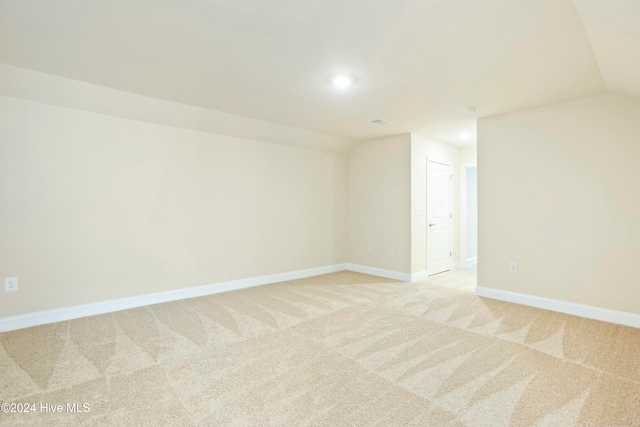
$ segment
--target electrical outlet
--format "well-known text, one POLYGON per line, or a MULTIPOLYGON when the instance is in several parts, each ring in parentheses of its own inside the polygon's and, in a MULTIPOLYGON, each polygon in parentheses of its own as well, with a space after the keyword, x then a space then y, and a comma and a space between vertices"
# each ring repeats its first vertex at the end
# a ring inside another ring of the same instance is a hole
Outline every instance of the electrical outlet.
POLYGON ((518 272, 518 267, 517 263, 513 262, 511 262, 509 266, 509 272, 515 274, 518 272))
POLYGON ((11 278, 5 278, 4 280, 4 284, 5 292, 13 292, 18 290, 18 279, 17 277, 13 277, 11 278))
POLYGON ((280 259, 280 252, 279 250, 275 250, 274 257, 275 260, 280 259))
POLYGON ((369 254, 373 254, 373 250, 372 246, 369 245, 367 248, 367 253, 369 254))

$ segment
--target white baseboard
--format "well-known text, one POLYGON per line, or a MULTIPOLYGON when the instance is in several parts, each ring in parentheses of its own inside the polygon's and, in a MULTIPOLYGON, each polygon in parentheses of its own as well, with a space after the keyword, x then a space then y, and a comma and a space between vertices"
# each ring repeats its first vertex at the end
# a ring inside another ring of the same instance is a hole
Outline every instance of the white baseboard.
POLYGON ((376 268, 357 264, 347 263, 345 269, 352 271, 386 278, 399 281, 410 282, 412 281, 412 275, 409 273, 405 273, 394 271, 376 268))
POLYGON ((412 274, 404 273, 347 263, 269 275, 236 280, 182 289, 101 302, 43 311, 8 317, 0 318, 0 332, 4 332, 90 316, 161 303, 225 292, 245 288, 298 279, 347 270, 363 273, 406 282, 418 280, 426 276, 426 271, 412 274))
MULTIPOLYGON (((420 280, 428 276, 426 271, 411 274, 348 263, 321 267, 218 283, 115 300, 32 313, 10 317, 0 318, 0 333, 19 329, 133 308, 234 290, 348 270, 406 282, 420 280)), ((482 287, 476 287, 476 294, 480 296, 559 312, 633 327, 640 328, 640 314, 631 313, 512 292, 482 287)))
POLYGON ((640 314, 631 313, 575 303, 524 294, 478 286, 476 289, 476 295, 483 297, 510 302, 563 313, 608 322, 638 328, 640 328, 640 314))
POLYGON ((35 326, 117 311, 144 306, 213 294, 245 288, 320 275, 346 270, 347 264, 333 265, 270 275, 262 276, 182 289, 96 303, 43 311, 10 317, 0 318, 0 333, 35 326))

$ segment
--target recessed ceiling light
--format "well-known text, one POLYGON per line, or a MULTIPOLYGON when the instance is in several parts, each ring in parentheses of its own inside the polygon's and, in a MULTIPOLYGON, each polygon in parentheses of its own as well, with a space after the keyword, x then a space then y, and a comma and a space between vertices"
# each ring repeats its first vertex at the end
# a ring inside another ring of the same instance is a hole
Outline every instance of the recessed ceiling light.
POLYGON ((467 132, 461 132, 459 136, 460 139, 463 140, 467 140, 471 138, 471 134, 467 132))
POLYGON ((470 115, 471 115, 475 114, 476 110, 476 107, 468 107, 464 109, 465 114, 470 115))
POLYGON ((338 88, 343 89, 350 87, 353 83, 354 79, 350 76, 346 75, 336 75, 338 76, 334 76, 331 80, 331 83, 338 88))

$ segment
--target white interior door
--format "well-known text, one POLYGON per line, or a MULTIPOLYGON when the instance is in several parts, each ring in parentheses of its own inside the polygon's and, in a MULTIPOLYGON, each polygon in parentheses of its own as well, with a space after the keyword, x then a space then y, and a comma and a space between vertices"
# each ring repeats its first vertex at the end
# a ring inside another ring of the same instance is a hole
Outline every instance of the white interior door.
POLYGON ((427 218, 428 222, 427 233, 427 266, 429 275, 435 274, 452 269, 452 193, 451 189, 452 179, 452 169, 450 165, 429 161, 427 167, 427 218))

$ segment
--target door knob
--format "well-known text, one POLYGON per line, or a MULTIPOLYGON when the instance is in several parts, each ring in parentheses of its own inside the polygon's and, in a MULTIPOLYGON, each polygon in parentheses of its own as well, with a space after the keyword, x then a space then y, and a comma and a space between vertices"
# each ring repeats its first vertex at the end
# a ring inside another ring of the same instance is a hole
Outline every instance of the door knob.
POLYGON ((433 223, 429 223, 428 226, 431 227, 437 224, 433 223))

